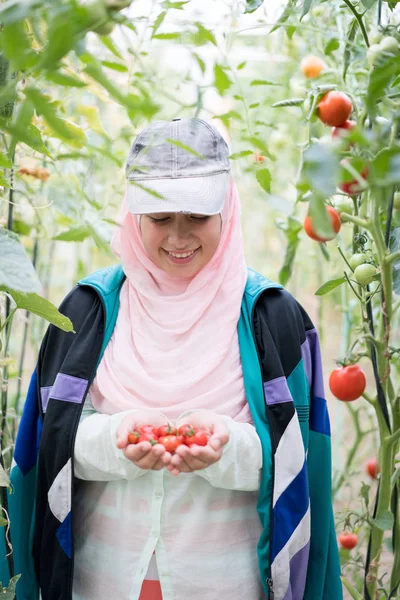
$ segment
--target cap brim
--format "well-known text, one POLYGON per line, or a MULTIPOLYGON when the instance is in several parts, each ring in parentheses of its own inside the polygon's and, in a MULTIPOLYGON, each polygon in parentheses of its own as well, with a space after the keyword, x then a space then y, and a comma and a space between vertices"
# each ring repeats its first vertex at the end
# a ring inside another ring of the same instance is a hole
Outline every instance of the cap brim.
POLYGON ((128 180, 127 196, 129 211, 134 214, 142 214, 168 212, 188 212, 197 214, 212 215, 217 214, 222 211, 229 184, 230 172, 223 172, 212 175, 182 178, 168 178, 133 180, 128 180))

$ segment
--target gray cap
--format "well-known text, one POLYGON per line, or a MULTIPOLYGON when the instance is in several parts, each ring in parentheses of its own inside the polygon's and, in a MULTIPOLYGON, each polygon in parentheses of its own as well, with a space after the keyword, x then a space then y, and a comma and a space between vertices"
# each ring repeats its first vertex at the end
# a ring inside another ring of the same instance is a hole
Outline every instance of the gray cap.
POLYGON ((230 177, 229 149, 227 144, 215 127, 208 122, 197 118, 190 118, 167 121, 156 121, 139 133, 133 143, 126 166, 126 174, 128 182, 127 198, 130 212, 134 214, 165 212, 184 212, 211 215, 219 213, 223 207, 230 177))

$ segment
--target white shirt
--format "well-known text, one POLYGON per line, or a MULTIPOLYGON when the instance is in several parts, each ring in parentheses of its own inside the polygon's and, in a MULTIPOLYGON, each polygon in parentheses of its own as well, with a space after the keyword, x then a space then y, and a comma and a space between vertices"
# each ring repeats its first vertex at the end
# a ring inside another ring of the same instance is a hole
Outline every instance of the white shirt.
POLYGON ((78 483, 74 511, 74 528, 75 550, 73 592, 73 600, 137 600, 154 551, 164 600, 260 600, 265 598, 260 579, 256 548, 262 529, 256 508, 262 462, 261 443, 253 425, 224 417, 231 435, 220 460, 206 469, 174 476, 166 469, 155 471, 141 469, 128 460, 116 445, 116 432, 120 423, 130 411, 109 415, 94 413, 88 395, 75 441, 75 476, 83 481, 78 483))

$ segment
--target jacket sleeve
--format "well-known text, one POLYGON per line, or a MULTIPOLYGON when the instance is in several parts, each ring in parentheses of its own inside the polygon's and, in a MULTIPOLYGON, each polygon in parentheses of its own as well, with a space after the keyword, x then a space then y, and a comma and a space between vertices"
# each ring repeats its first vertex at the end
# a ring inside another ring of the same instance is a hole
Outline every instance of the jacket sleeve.
POLYGON ((116 432, 121 422, 127 415, 135 412, 135 410, 126 411, 110 415, 97 413, 91 403, 90 395, 88 393, 83 409, 75 440, 74 455, 74 474, 79 479, 90 481, 112 481, 122 479, 133 480, 147 472, 138 467, 124 456, 123 451, 116 446, 116 432))
POLYGON ((310 397, 309 441, 308 445, 307 464, 309 484, 311 524, 310 553, 304 600, 341 600, 343 596, 342 586, 340 578, 340 564, 335 529, 331 497, 332 477, 330 425, 327 403, 324 392, 322 364, 319 341, 317 332, 306 313, 302 310, 306 334, 306 340, 303 345, 303 358, 306 364, 306 371, 309 379, 310 397))
POLYGON ((227 416, 223 416, 228 428, 229 434, 229 441, 225 446, 220 460, 212 465, 204 469, 196 471, 197 475, 205 479, 214 487, 232 490, 245 491, 255 491, 259 489, 261 475, 262 461, 262 452, 261 441, 253 425, 246 423, 237 422, 227 416))

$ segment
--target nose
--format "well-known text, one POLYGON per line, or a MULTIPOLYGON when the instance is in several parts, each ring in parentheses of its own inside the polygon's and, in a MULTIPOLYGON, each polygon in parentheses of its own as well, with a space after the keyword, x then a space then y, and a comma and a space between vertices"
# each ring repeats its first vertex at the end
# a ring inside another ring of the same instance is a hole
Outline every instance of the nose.
POLYGON ((172 225, 168 233, 168 241, 169 245, 177 250, 183 250, 187 248, 190 243, 192 234, 191 233, 190 228, 186 222, 177 218, 172 225))

